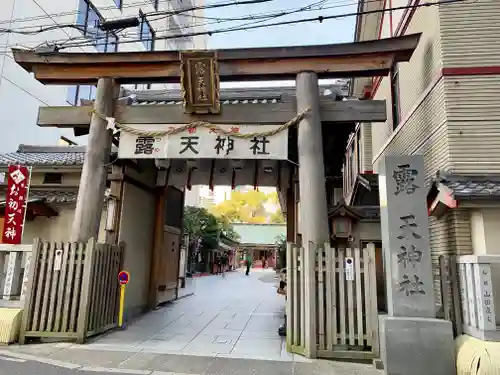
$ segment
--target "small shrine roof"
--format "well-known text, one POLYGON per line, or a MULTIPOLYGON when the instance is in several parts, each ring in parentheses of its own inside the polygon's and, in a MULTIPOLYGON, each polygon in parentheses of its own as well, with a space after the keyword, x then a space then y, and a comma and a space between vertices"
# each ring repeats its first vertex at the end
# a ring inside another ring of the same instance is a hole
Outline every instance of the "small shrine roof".
POLYGON ((430 190, 437 189, 441 190, 440 187, 445 187, 454 199, 500 199, 500 175, 498 174, 477 176, 468 176, 439 172, 433 182, 430 190))
POLYGON ((269 245, 275 245, 275 241, 278 236, 282 235, 286 235, 286 224, 258 224, 236 223, 232 223, 235 231, 239 234, 240 238, 239 242, 242 244, 269 245))

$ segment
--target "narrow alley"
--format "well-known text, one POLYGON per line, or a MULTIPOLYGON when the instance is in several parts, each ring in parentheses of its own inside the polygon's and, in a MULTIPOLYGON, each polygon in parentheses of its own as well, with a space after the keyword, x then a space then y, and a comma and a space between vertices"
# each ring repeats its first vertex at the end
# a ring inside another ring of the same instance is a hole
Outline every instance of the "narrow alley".
POLYGON ((226 273, 225 277, 220 275, 195 278, 189 281, 193 284, 186 286, 195 293, 150 313, 129 325, 125 331, 117 331, 101 337, 85 347, 89 349, 131 350, 155 353, 178 354, 209 356, 226 356, 234 358, 266 359, 288 361, 294 359, 286 351, 285 340, 278 336, 277 330, 284 321, 285 298, 276 293, 277 274, 272 270, 257 270, 248 276, 239 271, 226 273))

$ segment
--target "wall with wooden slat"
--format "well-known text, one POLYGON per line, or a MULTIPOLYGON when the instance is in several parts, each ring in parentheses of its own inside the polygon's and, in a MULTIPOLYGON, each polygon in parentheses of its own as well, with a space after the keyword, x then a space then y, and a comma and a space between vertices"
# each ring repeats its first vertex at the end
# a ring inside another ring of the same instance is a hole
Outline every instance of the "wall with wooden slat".
POLYGON ((364 172, 369 171, 373 171, 373 167, 372 160, 373 156, 372 137, 372 123, 361 123, 360 126, 360 133, 361 145, 360 149, 361 151, 361 171, 364 172))
MULTIPOLYGON (((383 150, 374 156, 374 169, 377 170, 377 163, 381 160, 384 155, 400 155, 423 154, 425 161, 425 175, 427 180, 434 176, 439 169, 448 170, 450 166, 450 159, 446 125, 446 118, 444 92, 444 82, 441 78, 421 103, 402 126, 396 132, 383 150)), ((377 123, 372 126, 373 147, 375 152, 376 148, 380 143, 376 144, 376 139, 379 139, 377 123)))
POLYGON ((495 75, 455 76, 444 77, 445 93, 445 103, 447 111, 447 129, 451 163, 450 170, 458 174, 473 174, 478 175, 500 173, 500 74, 495 75))
POLYGON ((496 0, 479 0, 439 6, 439 21, 442 38, 442 51, 444 67, 465 67, 498 66, 500 58, 500 9, 500 2, 496 0))

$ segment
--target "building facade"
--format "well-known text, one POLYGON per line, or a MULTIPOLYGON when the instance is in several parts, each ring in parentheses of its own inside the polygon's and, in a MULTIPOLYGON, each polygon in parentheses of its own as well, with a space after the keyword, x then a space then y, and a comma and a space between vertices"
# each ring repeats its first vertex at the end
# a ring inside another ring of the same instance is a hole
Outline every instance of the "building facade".
MULTIPOLYGON (((19 143, 56 145, 60 136, 73 137, 72 131, 52 128, 46 130, 35 126, 39 106, 79 105, 80 99, 93 99, 96 87, 90 86, 71 87, 63 86, 45 86, 41 84, 14 62, 9 48, 32 48, 46 46, 47 42, 67 47, 66 51, 103 52, 178 49, 190 49, 205 48, 205 40, 204 36, 190 37, 188 35, 203 28, 206 21, 202 18, 204 9, 198 9, 169 16, 167 12, 177 12, 187 8, 198 7, 204 4, 204 0, 177 0, 173 1, 159 0, 71 0, 63 1, 41 0, 2 0, 0 4, 0 16, 1 28, 16 30, 32 31, 41 26, 50 29, 45 32, 31 35, 23 35, 16 33, 0 33, 0 110, 2 117, 0 124, 2 135, 0 142, 0 152, 15 151, 19 143), (139 27, 126 29, 121 32, 103 32, 96 27, 99 21, 138 16, 140 20, 139 27), (171 39, 160 39, 167 35, 179 35, 183 32, 187 37, 171 39)), ((78 139, 78 143, 86 143, 83 137, 78 139)))
MULTIPOLYGON (((463 1, 427 6, 425 0, 393 0, 367 1, 359 0, 359 12, 404 7, 408 8, 358 16, 355 34, 356 41, 393 37, 421 33, 420 42, 409 63, 394 66, 391 76, 371 79, 356 79, 352 86, 353 94, 360 98, 386 100, 388 119, 385 123, 368 123, 358 124, 347 148, 344 169, 344 195, 349 199, 362 174, 376 173, 381 159, 387 155, 423 154, 425 159, 425 176, 429 191, 429 222, 431 249, 436 267, 439 255, 462 254, 482 254, 499 252, 488 239, 497 236, 492 228, 500 222, 499 200, 500 152, 498 146, 500 139, 500 68, 499 64, 500 52, 500 2, 492 0, 463 1)), ((436 276, 436 293, 440 295, 436 276)))

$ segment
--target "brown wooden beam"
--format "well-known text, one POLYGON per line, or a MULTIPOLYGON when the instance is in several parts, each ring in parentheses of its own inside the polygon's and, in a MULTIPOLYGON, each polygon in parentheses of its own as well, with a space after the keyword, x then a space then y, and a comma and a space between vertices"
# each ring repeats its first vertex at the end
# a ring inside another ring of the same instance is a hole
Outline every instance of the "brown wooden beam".
POLYGON ((156 193, 155 187, 149 186, 146 184, 142 182, 137 180, 133 177, 125 173, 111 173, 110 175, 109 173, 107 179, 112 182, 118 182, 122 181, 128 183, 135 186, 136 187, 149 193, 154 194, 156 193))
MULTIPOLYGON (((255 123, 260 124, 282 124, 292 119, 296 114, 296 108, 295 101, 281 103, 267 104, 232 104, 222 105, 222 113, 218 115, 208 115, 198 116, 185 114, 181 105, 167 105, 116 106, 115 116, 118 123, 141 124, 184 124, 193 121, 206 121, 221 124, 255 123)), ((385 101, 334 101, 330 99, 321 102, 321 119, 325 122, 386 122, 386 106, 385 101)), ((37 124, 42 127, 58 127, 62 128, 83 127, 88 127, 90 122, 92 107, 88 106, 73 107, 67 106, 60 107, 40 107, 37 124)))
MULTIPOLYGON (((395 62, 408 61, 418 44, 421 33, 405 36, 357 43, 311 46, 259 48, 219 50, 218 55, 220 80, 226 81, 264 80, 277 79, 295 79, 296 74, 302 71, 315 71, 320 78, 337 78, 387 75, 395 62)), ((179 51, 106 53, 65 53, 43 54, 13 48, 14 60, 26 70, 35 73, 35 77, 41 82, 47 84, 73 84, 96 83, 99 77, 115 77, 121 84, 144 82, 153 82, 178 83, 180 79, 179 51)))

